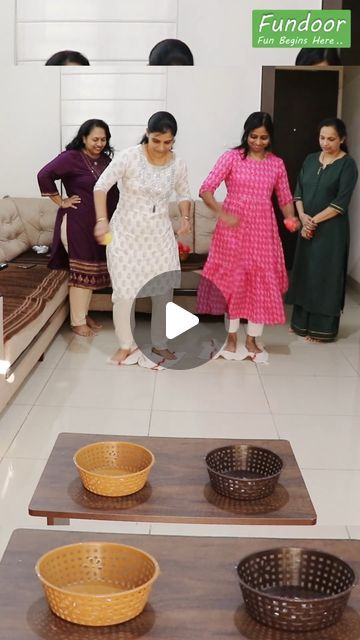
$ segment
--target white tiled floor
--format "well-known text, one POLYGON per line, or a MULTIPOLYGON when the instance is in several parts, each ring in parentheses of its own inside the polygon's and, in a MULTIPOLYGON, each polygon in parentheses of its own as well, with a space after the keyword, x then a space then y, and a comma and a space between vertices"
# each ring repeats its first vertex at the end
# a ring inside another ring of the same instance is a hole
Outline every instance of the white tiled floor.
POLYGON ((117 348, 110 317, 103 314, 104 329, 97 337, 88 340, 77 337, 64 326, 45 355, 0 418, 0 557, 14 527, 43 528, 46 522, 27 515, 27 506, 58 433, 64 431, 111 434, 196 437, 282 438, 290 440, 318 514, 318 524, 314 527, 249 527, 148 524, 75 521, 62 529, 161 533, 187 535, 302 537, 313 538, 360 538, 360 304, 349 294, 338 341, 328 345, 312 345, 289 333, 286 327, 266 327, 264 341, 270 354, 270 364, 257 366, 250 362, 229 362, 218 360, 189 371, 165 371, 155 372, 134 367, 113 367, 106 364, 106 358, 117 348))

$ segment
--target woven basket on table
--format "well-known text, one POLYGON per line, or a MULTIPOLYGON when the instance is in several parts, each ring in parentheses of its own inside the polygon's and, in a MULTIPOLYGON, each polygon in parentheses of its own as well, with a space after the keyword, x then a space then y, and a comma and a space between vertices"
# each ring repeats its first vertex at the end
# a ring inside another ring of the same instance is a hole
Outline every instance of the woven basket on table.
POLYGON ((292 547, 284 547, 258 552, 245 557, 238 565, 237 570, 247 612, 258 622, 284 631, 311 631, 325 628, 335 623, 340 619, 355 581, 355 574, 349 565, 335 556, 315 550, 292 547))
POLYGON ((268 449, 245 444, 243 445, 231 445, 215 449, 209 452, 205 459, 210 479, 211 485, 216 492, 222 495, 239 500, 252 500, 264 498, 270 495, 274 490, 283 467, 283 462, 279 456, 268 449))
POLYGON ((42 583, 51 610, 61 618, 74 623, 93 626, 97 626, 118 624, 132 619, 142 612, 147 602, 152 585, 159 575, 159 567, 157 562, 152 556, 134 547, 113 543, 102 543, 89 542, 68 545, 56 548, 44 554, 38 561, 35 568, 37 574, 42 583))
POLYGON ((147 481, 150 470, 156 460, 150 450, 140 445, 128 442, 112 441, 92 443, 83 447, 76 452, 73 459, 75 464, 78 469, 83 485, 91 492, 99 495, 115 497, 130 495, 142 489, 147 481))

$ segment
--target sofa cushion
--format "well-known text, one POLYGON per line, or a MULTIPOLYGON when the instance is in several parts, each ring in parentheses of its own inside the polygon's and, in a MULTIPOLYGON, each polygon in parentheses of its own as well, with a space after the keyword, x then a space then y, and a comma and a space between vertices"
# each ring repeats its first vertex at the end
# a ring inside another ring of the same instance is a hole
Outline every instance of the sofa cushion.
POLYGON ((21 218, 15 203, 13 199, 7 197, 0 200, 0 261, 5 262, 9 261, 21 253, 25 251, 31 246, 28 238, 21 218))
POLYGON ((194 224, 195 243, 194 251, 198 254, 208 254, 212 236, 216 223, 217 219, 213 212, 204 204, 202 200, 195 200, 195 226, 194 224))
POLYGON ((3 330, 5 342, 30 323, 43 312, 46 304, 53 299, 59 289, 68 278, 68 273, 60 270, 50 270, 46 266, 38 265, 30 269, 21 269, 17 264, 10 264, 8 268, 0 272, 0 293, 3 297, 3 309, 4 319, 3 330))
POLYGON ((22 269, 17 263, 10 263, 7 269, 0 271, 0 293, 6 300, 6 296, 18 297, 22 298, 27 297, 42 299, 46 301, 50 300, 58 286, 68 278, 68 272, 60 270, 54 270, 50 269, 45 265, 38 264, 34 267, 30 269, 22 269))
POLYGON ((48 198, 22 198, 18 197, 14 199, 28 238, 30 246, 39 245, 46 245, 50 246, 52 243, 54 226, 58 207, 48 198))

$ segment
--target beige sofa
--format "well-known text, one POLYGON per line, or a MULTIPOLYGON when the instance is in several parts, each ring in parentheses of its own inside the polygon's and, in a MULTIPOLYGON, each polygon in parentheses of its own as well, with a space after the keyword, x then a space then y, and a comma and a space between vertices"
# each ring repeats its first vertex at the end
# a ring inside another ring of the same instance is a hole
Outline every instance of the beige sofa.
POLYGON ((13 198, 7 197, 0 200, 0 262, 6 262, 10 266, 0 271, 0 352, 1 370, 4 370, 6 361, 10 365, 6 373, 0 373, 0 411, 2 410, 40 358, 58 331, 68 314, 68 297, 67 274, 63 272, 54 272, 46 268, 47 256, 38 256, 31 248, 35 245, 51 245, 56 212, 56 206, 49 200, 42 198, 13 198), (36 265, 26 269, 31 263, 36 265))

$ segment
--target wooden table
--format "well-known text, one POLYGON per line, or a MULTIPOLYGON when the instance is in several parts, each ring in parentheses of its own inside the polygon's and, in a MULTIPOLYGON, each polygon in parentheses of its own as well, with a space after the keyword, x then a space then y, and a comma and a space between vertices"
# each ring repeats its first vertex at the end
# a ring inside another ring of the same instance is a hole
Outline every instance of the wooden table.
POLYGON ((50 531, 19 530, 14 532, 0 566, 0 640, 32 640, 36 638, 48 640, 133 640, 140 638, 149 640, 360 640, 360 586, 354 588, 342 619, 335 625, 323 631, 291 634, 268 628, 253 621, 245 612, 235 570, 237 563, 246 555, 255 551, 280 546, 298 546, 317 549, 338 555, 352 566, 357 576, 360 576, 360 541, 346 540, 290 540, 235 538, 215 538, 104 534, 50 531), (136 546, 155 556, 160 565, 161 573, 151 592, 149 602, 142 614, 132 621, 111 627, 95 628, 80 626, 62 620, 50 612, 41 587, 33 569, 37 559, 48 550, 57 546, 87 540, 106 540, 136 546))
POLYGON ((29 506, 29 515, 46 517, 48 524, 53 524, 56 518, 150 522, 210 524, 312 525, 316 523, 316 515, 289 442, 282 440, 245 440, 142 437, 104 436, 100 434, 59 434, 29 506), (142 444, 151 450, 155 456, 156 462, 151 471, 149 481, 142 490, 128 497, 116 498, 97 496, 84 489, 73 461, 73 456, 77 449, 89 443, 107 440, 122 440, 142 444), (231 443, 247 443, 271 449, 283 459, 285 467, 280 477, 280 482, 272 495, 265 499, 249 502, 232 500, 219 495, 211 488, 204 460, 206 453, 213 449, 231 443))

